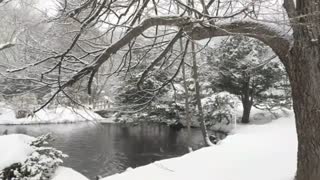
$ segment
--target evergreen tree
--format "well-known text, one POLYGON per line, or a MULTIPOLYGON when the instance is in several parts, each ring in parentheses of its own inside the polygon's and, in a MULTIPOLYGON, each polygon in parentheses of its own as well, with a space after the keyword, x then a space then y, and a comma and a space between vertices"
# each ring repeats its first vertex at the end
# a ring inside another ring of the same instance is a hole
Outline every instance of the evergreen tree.
POLYGON ((273 61, 273 51, 260 41, 246 37, 240 36, 234 36, 221 43, 219 47, 215 52, 216 56, 215 58, 208 58, 209 62, 216 67, 218 67, 218 72, 213 81, 214 86, 221 91, 227 91, 240 97, 243 107, 242 123, 249 123, 250 112, 253 105, 257 106, 262 103, 271 98, 278 101, 269 101, 277 104, 277 106, 285 93, 277 93, 278 95, 271 93, 282 86, 285 72, 278 62, 273 61))

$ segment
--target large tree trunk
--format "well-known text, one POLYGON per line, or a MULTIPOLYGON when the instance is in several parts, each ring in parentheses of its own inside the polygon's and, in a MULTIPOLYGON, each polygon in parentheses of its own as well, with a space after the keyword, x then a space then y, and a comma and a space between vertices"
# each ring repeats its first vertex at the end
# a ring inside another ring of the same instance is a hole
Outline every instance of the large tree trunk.
POLYGON ((295 114, 297 134, 298 134, 298 162, 297 167, 296 180, 320 180, 320 44, 319 40, 320 36, 320 16, 319 12, 320 8, 320 3, 316 0, 297 0, 297 15, 301 17, 292 23, 298 23, 293 28, 295 42, 288 56, 288 61, 284 62, 289 75, 292 89, 293 105, 295 114))
POLYGON ((250 117, 250 114, 252 106, 252 104, 249 99, 248 100, 242 101, 243 109, 243 113, 241 121, 242 123, 247 124, 251 121, 249 121, 250 117))
POLYGON ((289 74, 292 88, 293 104, 295 113, 297 133, 298 135, 298 160, 296 180, 320 180, 320 80, 319 47, 313 46, 307 42, 297 42, 295 47, 292 49, 289 61, 289 74))
POLYGON ((320 180, 320 63, 319 45, 317 46, 312 45, 309 41, 296 42, 295 46, 292 50, 288 64, 289 76, 291 81, 294 112, 295 110, 296 125, 299 145, 298 146, 298 162, 296 180, 320 180))

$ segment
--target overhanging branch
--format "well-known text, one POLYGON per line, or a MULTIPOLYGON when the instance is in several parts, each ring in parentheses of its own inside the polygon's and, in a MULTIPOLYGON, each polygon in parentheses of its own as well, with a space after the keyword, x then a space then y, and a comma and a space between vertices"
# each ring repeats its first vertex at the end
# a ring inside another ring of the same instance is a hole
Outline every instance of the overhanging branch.
POLYGON ((185 33, 190 36, 191 39, 195 40, 199 40, 214 37, 220 36, 239 35, 239 34, 255 38, 260 40, 270 46, 283 62, 285 63, 290 46, 290 41, 282 36, 275 30, 265 25, 255 22, 245 22, 241 21, 220 25, 212 25, 208 24, 207 26, 200 25, 199 23, 203 24, 202 20, 194 20, 189 17, 173 16, 161 16, 159 17, 152 17, 145 20, 140 24, 129 31, 120 39, 114 43, 104 50, 102 54, 95 60, 90 64, 86 66, 78 72, 69 80, 62 85, 58 91, 59 92, 63 90, 64 88, 69 87, 87 75, 98 70, 101 65, 107 61, 110 57, 127 44, 140 35, 146 30, 154 26, 171 26, 175 27, 182 28, 185 33))
POLYGON ((152 62, 142 74, 137 84, 138 89, 141 89, 141 85, 142 83, 145 79, 148 73, 149 72, 161 61, 173 46, 181 36, 183 32, 181 28, 179 31, 170 42, 166 47, 152 62))
POLYGON ((71 86, 76 82, 93 71, 95 71, 105 62, 109 59, 111 55, 115 53, 120 49, 123 47, 132 40, 137 37, 149 28, 157 25, 178 26, 178 27, 183 26, 191 22, 189 17, 169 16, 165 16, 161 17, 155 17, 144 20, 141 24, 133 28, 124 36, 119 40, 110 46, 93 62, 89 65, 85 67, 77 73, 68 81, 64 84, 63 84, 61 88, 65 88, 66 87, 71 86))
POLYGON ((200 40, 213 37, 223 36, 242 35, 250 37, 255 38, 263 42, 273 49, 273 50, 279 57, 283 62, 287 61, 287 55, 290 48, 290 40, 282 34, 280 34, 277 30, 272 28, 267 25, 262 24, 257 22, 245 21, 239 21, 235 22, 219 25, 199 26, 200 25, 195 26, 192 31, 188 33, 192 40, 200 40))
POLYGON ((186 32, 193 40, 199 40, 213 37, 233 35, 240 34, 252 37, 260 40, 270 46, 275 52, 282 60, 286 59, 287 53, 289 49, 290 43, 286 38, 282 37, 275 31, 265 25, 253 22, 235 22, 218 26, 208 26, 210 27, 199 26, 197 22, 193 21, 188 17, 170 16, 164 16, 162 17, 153 17, 145 20, 139 25, 133 28, 124 36, 119 40, 110 46, 93 62, 89 65, 85 67, 77 73, 68 81, 61 88, 74 85, 73 84, 77 81, 99 68, 102 64, 108 60, 112 54, 116 53, 117 51, 123 47, 132 40, 137 37, 146 30, 151 27, 155 26, 159 26, 163 25, 170 26, 182 27, 190 24, 194 26, 191 30, 186 32))

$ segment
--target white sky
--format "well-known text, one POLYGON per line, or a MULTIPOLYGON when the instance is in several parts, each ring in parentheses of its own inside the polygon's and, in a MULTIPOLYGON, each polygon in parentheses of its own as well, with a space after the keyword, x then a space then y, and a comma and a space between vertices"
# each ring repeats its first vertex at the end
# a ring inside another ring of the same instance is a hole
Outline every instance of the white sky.
POLYGON ((55 8, 57 6, 53 0, 39 0, 39 4, 38 2, 37 7, 38 8, 47 13, 49 17, 50 16, 53 16, 57 14, 57 12, 55 8))

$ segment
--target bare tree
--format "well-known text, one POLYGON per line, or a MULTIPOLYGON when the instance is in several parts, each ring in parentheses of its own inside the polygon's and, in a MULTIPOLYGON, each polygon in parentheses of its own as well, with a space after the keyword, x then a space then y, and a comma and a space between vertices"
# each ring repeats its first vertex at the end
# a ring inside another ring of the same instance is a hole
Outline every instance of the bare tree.
MULTIPOLYGON (((153 43, 142 47, 146 52, 154 48, 155 44, 165 44, 157 57, 149 65, 144 74, 153 69, 163 60, 170 60, 170 54, 175 54, 174 45, 178 38, 186 38, 194 41, 213 37, 239 34, 255 38, 263 42, 272 48, 286 68, 291 83, 293 100, 299 144, 298 149, 298 160, 296 180, 317 180, 320 176, 320 140, 319 136, 320 122, 320 97, 318 93, 320 89, 320 71, 319 67, 320 53, 320 3, 316 0, 289 0, 284 0, 284 11, 281 7, 280 1, 266 1, 262 0, 239 3, 239 1, 196 1, 193 7, 180 0, 154 1, 142 0, 134 0, 130 1, 124 0, 117 1, 111 0, 88 0, 79 2, 77 6, 67 1, 60 1, 60 19, 68 18, 80 23, 81 27, 67 50, 56 55, 58 62, 52 69, 59 71, 64 67, 72 49, 75 48, 80 39, 87 29, 94 26, 101 26, 103 36, 109 39, 113 43, 102 46, 96 46, 96 57, 89 63, 73 69, 72 73, 67 76, 63 76, 59 72, 57 90, 51 99, 85 77, 92 79, 100 67, 119 52, 126 50, 123 62, 118 71, 127 70, 134 67, 130 62, 130 52, 137 46, 136 39, 141 38, 151 39, 153 43), (268 7, 268 3, 276 5, 276 11, 271 10, 266 14, 277 14, 273 17, 284 17, 283 19, 261 18, 264 7, 268 7), (191 15, 185 12, 177 14, 175 8, 177 4, 185 11, 191 11, 191 15), (287 31, 280 30, 274 26, 285 27, 287 31)), ((81 62, 81 57, 76 60, 81 62)), ((141 81, 146 77, 142 76, 141 81)), ((87 87, 90 88, 90 82, 87 87)))

